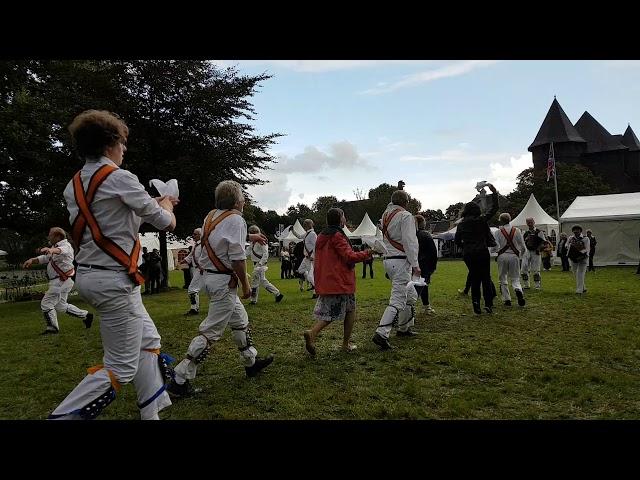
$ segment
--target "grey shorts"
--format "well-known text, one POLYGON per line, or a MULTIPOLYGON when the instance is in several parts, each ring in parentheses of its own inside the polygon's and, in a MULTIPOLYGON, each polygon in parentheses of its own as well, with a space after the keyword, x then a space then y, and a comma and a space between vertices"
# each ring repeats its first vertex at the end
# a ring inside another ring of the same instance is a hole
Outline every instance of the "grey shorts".
POLYGON ((355 294, 336 294, 334 295, 320 295, 317 300, 313 313, 315 318, 322 321, 329 322, 337 320, 344 320, 347 313, 355 311, 356 307, 355 294))

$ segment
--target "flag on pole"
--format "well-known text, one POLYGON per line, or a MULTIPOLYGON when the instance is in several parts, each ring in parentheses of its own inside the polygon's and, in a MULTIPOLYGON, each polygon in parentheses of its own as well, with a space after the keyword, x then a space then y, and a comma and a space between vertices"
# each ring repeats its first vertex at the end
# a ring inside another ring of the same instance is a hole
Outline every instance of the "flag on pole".
POLYGON ((547 182, 549 181, 552 174, 555 176, 555 160, 554 156, 553 143, 551 143, 550 147, 549 158, 548 156, 547 175, 547 182))

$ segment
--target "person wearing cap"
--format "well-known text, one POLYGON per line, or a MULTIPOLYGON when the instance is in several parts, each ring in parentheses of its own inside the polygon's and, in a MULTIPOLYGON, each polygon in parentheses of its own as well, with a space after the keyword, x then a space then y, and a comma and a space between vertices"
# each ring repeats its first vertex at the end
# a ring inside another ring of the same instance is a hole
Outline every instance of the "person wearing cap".
POLYGON ((417 294, 413 285, 409 286, 412 277, 417 278, 421 277, 421 272, 418 261, 418 254, 419 248, 414 217, 406 208, 409 201, 409 197, 405 190, 395 190, 392 195, 390 202, 384 212, 381 220, 384 246, 387 252, 383 260, 383 265, 386 273, 392 284, 389 302, 381 318, 372 341, 384 351, 393 348, 389 341, 389 337, 393 326, 397 324, 397 337, 412 337, 418 333, 412 330, 415 320, 415 311, 411 304, 415 305, 417 294))
POLYGON ((579 224, 572 227, 572 236, 569 237, 567 241, 568 251, 568 257, 572 264, 572 270, 575 276, 576 286, 576 294, 582 294, 587 292, 585 284, 585 278, 588 265, 588 261, 590 245, 590 239, 587 237, 582 235, 582 228, 579 224))
POLYGON ((519 307, 526 304, 520 281, 520 257, 524 252, 526 248, 522 234, 520 229, 511 225, 511 218, 510 214, 505 212, 498 217, 501 224, 500 229, 493 234, 497 245, 494 248, 498 255, 496 260, 498 265, 499 284, 503 301, 505 306, 511 306, 511 297, 509 289, 509 281, 510 281, 518 300, 519 307))
POLYGON ((45 322, 45 329, 43 334, 59 334, 59 325, 56 312, 64 313, 82 320, 86 328, 90 328, 94 317, 92 313, 77 307, 67 302, 68 296, 74 285, 73 276, 75 272, 73 263, 74 257, 73 248, 67 239, 66 231, 59 227, 52 227, 48 234, 48 239, 51 246, 39 249, 41 255, 29 259, 24 262, 23 267, 28 268, 35 264, 47 264, 47 275, 49 279, 49 287, 41 301, 41 308, 45 322))

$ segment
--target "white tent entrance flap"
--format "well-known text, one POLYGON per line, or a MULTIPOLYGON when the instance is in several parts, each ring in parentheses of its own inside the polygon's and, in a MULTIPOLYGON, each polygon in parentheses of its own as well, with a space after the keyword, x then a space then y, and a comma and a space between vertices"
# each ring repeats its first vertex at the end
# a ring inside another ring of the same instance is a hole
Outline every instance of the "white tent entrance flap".
POLYGON ((640 192, 622 194, 583 196, 578 196, 561 217, 562 231, 571 236, 571 227, 575 224, 582 226, 584 235, 587 229, 591 229, 597 241, 596 250, 594 257, 594 265, 598 266, 613 265, 637 265, 640 258, 639 240, 640 236, 640 192))

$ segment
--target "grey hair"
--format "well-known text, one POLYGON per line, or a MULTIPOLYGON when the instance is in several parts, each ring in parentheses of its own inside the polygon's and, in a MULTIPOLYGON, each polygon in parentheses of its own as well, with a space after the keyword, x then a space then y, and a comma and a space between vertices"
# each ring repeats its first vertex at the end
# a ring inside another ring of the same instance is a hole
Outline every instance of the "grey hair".
POLYGON ((500 214, 499 219, 500 222, 504 224, 508 224, 511 220, 511 215, 507 212, 503 212, 505 213, 500 214))
POLYGON ((241 185, 239 183, 232 180, 225 180, 218 184, 215 190, 215 205, 217 209, 231 209, 244 198, 241 185))
POLYGON ((409 201, 409 197, 407 193, 403 190, 397 190, 392 193, 391 199, 391 203, 404 207, 406 207, 407 206, 409 201))
POLYGON ((309 219, 305 219, 303 222, 303 228, 306 230, 313 228, 314 224, 313 220, 309 219))
POLYGON ((260 230, 260 228, 256 225, 251 225, 248 229, 248 233, 254 234, 258 234, 261 233, 260 230))

